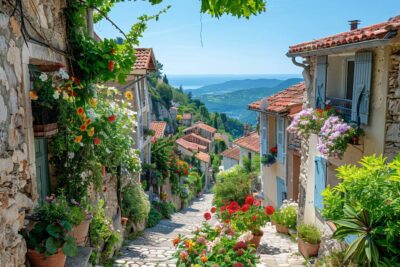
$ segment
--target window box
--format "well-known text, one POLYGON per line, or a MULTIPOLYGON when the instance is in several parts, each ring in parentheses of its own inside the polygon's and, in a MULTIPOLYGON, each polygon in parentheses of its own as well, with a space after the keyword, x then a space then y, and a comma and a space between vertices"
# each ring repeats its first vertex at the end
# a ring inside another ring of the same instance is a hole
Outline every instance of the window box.
POLYGON ((267 166, 271 166, 272 165, 276 162, 276 158, 274 154, 270 153, 267 154, 262 156, 261 161, 262 164, 267 166))

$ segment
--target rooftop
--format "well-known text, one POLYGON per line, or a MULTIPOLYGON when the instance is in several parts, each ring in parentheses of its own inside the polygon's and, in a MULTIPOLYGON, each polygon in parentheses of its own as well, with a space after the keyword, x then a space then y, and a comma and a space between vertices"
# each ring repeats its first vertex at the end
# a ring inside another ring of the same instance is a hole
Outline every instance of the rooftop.
POLYGON ((278 113, 289 112, 290 116, 291 115, 300 111, 302 107, 305 89, 305 83, 301 82, 275 94, 266 98, 259 100, 249 104, 249 109, 260 111, 266 111, 278 113), (265 106, 263 107, 262 101, 265 101, 265 106))
POLYGON ((292 54, 296 54, 300 53, 305 52, 315 51, 328 48, 336 47, 344 45, 358 43, 366 41, 377 40, 389 39, 396 36, 396 32, 400 27, 400 16, 398 16, 393 18, 388 21, 357 29, 345 32, 319 39, 294 45, 289 47, 288 55, 292 54))
POLYGON ((150 126, 151 130, 153 130, 155 132, 154 136, 156 140, 160 138, 164 137, 164 133, 167 125, 167 123, 163 121, 152 121, 150 126))
POLYGON ((218 131, 213 127, 208 125, 201 121, 199 121, 194 124, 194 125, 190 127, 185 129, 184 132, 197 128, 200 128, 211 133, 215 133, 218 131))
POLYGON ((186 135, 182 137, 182 138, 186 140, 190 138, 191 137, 196 138, 194 139, 198 139, 207 143, 211 143, 211 140, 208 139, 194 133, 192 133, 187 135, 186 135))
POLYGON ((226 150, 222 153, 220 154, 224 157, 230 158, 239 161, 240 159, 240 148, 237 146, 235 146, 226 150))
POLYGON ((195 155, 196 158, 201 161, 208 163, 210 162, 210 155, 206 153, 200 151, 200 152, 195 155))
POLYGON ((252 151, 258 153, 260 152, 260 140, 259 135, 257 132, 253 132, 246 136, 245 136, 235 140, 234 143, 238 146, 252 151))
POLYGON ((193 152, 198 152, 200 150, 207 150, 207 147, 205 146, 190 142, 185 140, 186 139, 180 138, 176 140, 176 143, 182 147, 193 152))
POLYGON ((155 71, 156 67, 155 60, 152 48, 135 48, 135 54, 136 60, 133 66, 133 69, 138 70, 146 70, 155 71))

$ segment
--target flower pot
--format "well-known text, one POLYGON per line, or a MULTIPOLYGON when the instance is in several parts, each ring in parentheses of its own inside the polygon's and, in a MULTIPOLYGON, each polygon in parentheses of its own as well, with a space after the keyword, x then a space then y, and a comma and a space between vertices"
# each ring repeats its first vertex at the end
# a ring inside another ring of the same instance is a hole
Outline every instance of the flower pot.
POLYGON ((300 253, 306 258, 318 256, 318 252, 320 247, 320 243, 316 244, 311 244, 302 240, 300 237, 298 240, 298 248, 300 253))
POLYGON ((289 229, 285 226, 277 224, 276 225, 276 230, 279 234, 280 233, 288 235, 289 233, 289 229))
POLYGON ((354 145, 359 145, 360 144, 359 141, 359 137, 357 136, 353 136, 351 140, 351 144, 354 145))
POLYGON ((77 246, 84 246, 86 242, 88 234, 89 226, 91 222, 91 220, 86 220, 80 224, 73 227, 72 231, 69 232, 69 235, 77 240, 76 241, 77 246))
POLYGON ((58 133, 58 124, 56 123, 48 123, 50 124, 33 125, 34 135, 34 137, 43 138, 48 138, 53 136, 58 133))
POLYGON ((121 222, 122 226, 126 226, 127 222, 128 222, 128 218, 126 217, 121 217, 121 222))
POLYGON ((33 127, 35 137, 44 138, 48 138, 53 136, 58 133, 58 123, 57 125, 58 117, 58 113, 56 109, 52 109, 33 104, 32 105, 33 127))
POLYGON ((250 240, 248 242, 249 245, 253 245, 255 248, 256 250, 259 246, 260 242, 263 235, 263 232, 261 232, 256 234, 252 233, 253 234, 253 238, 250 240))
POLYGON ((31 267, 50 267, 48 266, 55 267, 63 267, 65 266, 66 258, 65 254, 59 248, 57 253, 48 257, 45 256, 45 254, 39 254, 36 250, 32 249, 28 249, 27 254, 28 259, 31 267))

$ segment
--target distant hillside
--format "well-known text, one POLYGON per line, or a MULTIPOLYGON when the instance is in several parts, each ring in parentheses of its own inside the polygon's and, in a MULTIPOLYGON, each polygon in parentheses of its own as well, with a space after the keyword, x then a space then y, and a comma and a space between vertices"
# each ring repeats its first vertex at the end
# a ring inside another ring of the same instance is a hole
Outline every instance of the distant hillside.
POLYGON ((222 83, 209 85, 199 88, 200 89, 184 90, 188 93, 191 92, 193 96, 196 96, 208 94, 220 94, 227 93, 239 90, 254 88, 266 87, 271 88, 276 86, 280 84, 283 80, 275 79, 246 79, 242 80, 233 80, 222 83))
POLYGON ((278 80, 278 84, 272 87, 265 87, 251 88, 240 90, 232 91, 228 93, 216 94, 206 94, 194 97, 205 103, 210 112, 224 112, 227 116, 238 119, 243 122, 254 124, 256 123, 256 113, 253 111, 249 111, 247 107, 251 102, 255 101, 264 97, 269 96, 282 90, 290 86, 298 83, 303 80, 295 78, 282 81, 278 80))

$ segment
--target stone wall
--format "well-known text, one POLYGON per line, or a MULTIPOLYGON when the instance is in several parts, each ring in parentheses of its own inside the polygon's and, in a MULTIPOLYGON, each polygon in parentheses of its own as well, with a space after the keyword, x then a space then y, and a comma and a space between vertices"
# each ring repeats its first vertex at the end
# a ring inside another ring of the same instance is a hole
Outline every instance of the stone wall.
POLYGON ((400 151, 400 47, 395 47, 392 51, 390 67, 389 74, 389 80, 387 102, 386 125, 385 155, 385 156, 392 160, 400 151))

